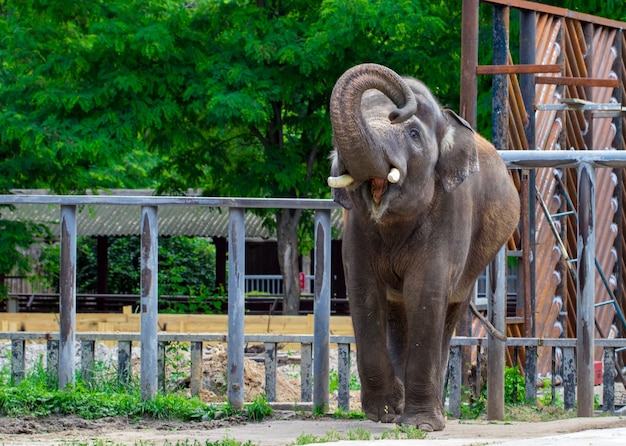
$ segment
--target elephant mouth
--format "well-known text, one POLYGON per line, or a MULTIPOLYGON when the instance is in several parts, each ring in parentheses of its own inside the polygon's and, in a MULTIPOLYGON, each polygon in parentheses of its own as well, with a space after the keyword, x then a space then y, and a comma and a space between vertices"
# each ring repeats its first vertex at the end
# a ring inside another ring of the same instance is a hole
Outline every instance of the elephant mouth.
POLYGON ((379 178, 373 178, 370 182, 370 187, 372 198, 373 203, 378 206, 382 200, 382 198, 387 189, 389 183, 387 179, 379 178))

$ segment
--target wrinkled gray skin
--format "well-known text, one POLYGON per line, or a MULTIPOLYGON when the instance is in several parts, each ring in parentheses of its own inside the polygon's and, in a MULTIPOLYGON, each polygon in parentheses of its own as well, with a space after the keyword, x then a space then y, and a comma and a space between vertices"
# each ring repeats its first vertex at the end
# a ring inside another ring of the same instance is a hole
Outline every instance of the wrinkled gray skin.
POLYGON ((427 87, 415 79, 401 78, 393 71, 380 65, 366 64, 349 69, 336 83, 330 105, 335 150, 332 156, 331 177, 347 173, 355 180, 350 186, 333 189, 333 198, 344 207, 343 259, 357 348, 357 359, 362 388, 362 407, 369 420, 413 425, 425 431, 442 430, 445 426, 443 386, 451 337, 461 314, 467 310, 475 280, 511 235, 519 219, 519 196, 503 162, 491 144, 474 132, 468 124, 451 111, 442 109, 427 87), (387 182, 387 174, 393 166, 400 171, 400 180, 396 183, 387 182))

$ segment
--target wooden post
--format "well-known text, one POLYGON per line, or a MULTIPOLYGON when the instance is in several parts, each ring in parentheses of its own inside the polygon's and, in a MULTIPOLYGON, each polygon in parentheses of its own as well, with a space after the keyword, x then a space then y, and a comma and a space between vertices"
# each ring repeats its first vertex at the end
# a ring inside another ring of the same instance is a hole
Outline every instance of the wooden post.
POLYGON ((338 374, 338 406, 347 413, 350 409, 350 343, 342 343, 338 345, 338 362, 337 366, 338 374))
POLYGON ((577 281, 577 338, 576 355, 578 410, 576 414, 580 417, 592 417, 594 410, 594 345, 595 315, 594 311, 595 295, 595 172, 592 166, 586 163, 580 163, 578 170, 578 196, 577 281))
POLYGON ((267 402, 275 402, 277 394, 276 392, 277 372, 277 343, 273 342, 264 342, 265 350, 265 355, 264 359, 265 371, 265 391, 267 402))
POLYGON ((245 341, 244 337, 245 291, 245 213, 244 209, 231 207, 229 217, 228 258, 229 265, 228 274, 228 400, 234 410, 242 410, 244 403, 244 351, 245 341))
POLYGON ((317 410, 327 411, 329 404, 329 378, 330 330, 330 298, 331 290, 330 247, 331 235, 330 210, 317 210, 315 214, 315 275, 314 298, 314 353, 313 357, 314 365, 314 405, 317 410))
POLYGON ((158 386, 157 374, 158 294, 158 229, 157 206, 142 206, 141 217, 141 302, 140 306, 141 370, 140 383, 141 399, 145 401, 154 399, 156 395, 158 386))
POLYGON ((312 402, 312 345, 309 343, 301 343, 301 362, 300 366, 301 382, 301 402, 312 402))
MULTIPOLYGON (((497 339, 488 333, 488 360, 487 383, 488 394, 487 403, 487 416, 489 420, 504 420, 504 378, 505 356, 505 342, 497 339)), ((489 277, 491 286, 488 298, 488 318, 495 328, 501 332, 506 333, 506 247, 502 246, 491 265, 489 277)))
POLYGON ((58 370, 59 388, 63 388, 75 382, 75 342, 76 320, 76 254, 77 234, 76 205, 61 205, 61 227, 60 236, 61 254, 60 277, 60 330, 59 353, 59 366, 58 370))

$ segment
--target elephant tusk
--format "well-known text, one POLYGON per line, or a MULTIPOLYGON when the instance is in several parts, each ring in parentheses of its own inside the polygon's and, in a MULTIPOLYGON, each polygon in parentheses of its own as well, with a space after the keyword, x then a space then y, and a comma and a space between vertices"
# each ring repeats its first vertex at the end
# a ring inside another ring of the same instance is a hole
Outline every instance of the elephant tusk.
POLYGON ((344 174, 337 177, 328 177, 327 184, 332 188, 341 188, 346 187, 350 185, 354 182, 354 178, 348 174, 344 174))
POLYGON ((400 179, 401 175, 399 170, 398 169, 394 167, 395 168, 391 168, 388 174, 387 179, 390 183, 397 183, 400 179))

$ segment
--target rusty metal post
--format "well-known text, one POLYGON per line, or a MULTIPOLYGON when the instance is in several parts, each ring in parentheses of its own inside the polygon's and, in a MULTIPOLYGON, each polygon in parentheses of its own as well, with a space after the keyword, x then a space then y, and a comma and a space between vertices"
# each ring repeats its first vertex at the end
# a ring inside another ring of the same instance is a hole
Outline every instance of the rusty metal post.
POLYGON ((241 208, 230 208, 229 219, 228 254, 229 267, 228 272, 228 400, 234 410, 242 410, 244 403, 244 345, 245 285, 245 210, 241 208))
MULTIPOLYGON (((487 415, 489 420, 502 420, 504 416, 504 383, 505 343, 489 335, 488 340, 488 400, 487 415)), ((491 288, 488 298, 488 314, 493 325, 502 332, 506 334, 506 247, 502 247, 491 265, 489 273, 491 288)), ((507 150, 508 120, 508 75, 493 75, 493 95, 492 99, 493 109, 492 121, 493 143, 498 150, 507 150)), ((494 5, 493 14, 493 65, 506 65, 508 56, 509 26, 510 9, 505 6, 494 5)))
POLYGON ((157 375, 158 325, 158 221, 157 216, 158 208, 154 206, 142 206, 141 213, 141 285, 140 324, 141 354, 140 359, 141 363, 140 378, 141 399, 145 401, 155 399, 158 387, 157 375))
POLYGON ((579 417, 593 417, 594 405, 594 344, 595 316, 594 312, 595 294, 595 172, 592 166, 582 162, 578 168, 578 204, 577 271, 577 332, 576 355, 578 409, 577 413, 579 417))
MULTIPOLYGON (((488 420, 504 420, 504 378, 505 356, 505 342, 488 334, 488 360, 487 383, 488 388, 487 411, 488 420)), ((490 285, 490 291, 488 297, 488 316, 490 321, 499 332, 506 333, 506 247, 502 246, 491 265, 489 273, 490 285)))
POLYGON ((317 409, 325 411, 329 408, 329 365, 330 343, 330 306, 331 284, 331 233, 330 210, 317 210, 315 214, 315 271, 314 294, 314 350, 313 354, 314 368, 313 372, 314 386, 314 405, 317 409))
POLYGON ((61 205, 60 239, 61 251, 60 280, 60 325, 58 383, 60 390, 75 382, 75 366, 76 304, 76 257, 77 235, 76 205, 61 205))
MULTIPOLYGON (((535 268, 535 256, 533 252, 535 244, 535 217, 534 210, 536 209, 535 184, 536 171, 533 169, 521 172, 522 184, 522 254, 524 313, 524 337, 535 337, 535 290, 534 286, 535 268)), ((520 64, 536 64, 536 11, 520 10, 520 64)), ((535 112, 534 107, 536 87, 533 74, 520 74, 520 86, 527 118, 527 122, 524 128, 525 135, 528 145, 527 150, 536 150, 535 112)), ((527 392, 527 398, 531 395, 527 392)))
POLYGON ((460 114, 472 127, 476 127, 477 113, 477 78, 476 69, 478 64, 479 12, 479 0, 464 0, 462 3, 461 70, 460 99, 460 114))

